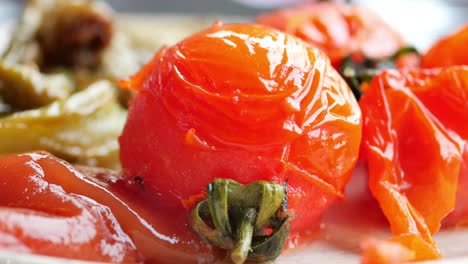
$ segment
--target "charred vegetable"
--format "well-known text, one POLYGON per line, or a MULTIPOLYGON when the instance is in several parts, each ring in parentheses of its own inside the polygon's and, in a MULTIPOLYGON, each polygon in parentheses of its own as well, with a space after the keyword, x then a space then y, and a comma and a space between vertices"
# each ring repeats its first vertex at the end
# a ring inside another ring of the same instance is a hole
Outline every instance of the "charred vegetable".
POLYGON ((106 81, 100 81, 64 100, 59 100, 40 108, 15 113, 0 119, 0 154, 27 151, 33 149, 39 149, 48 151, 73 162, 89 165, 96 165, 113 168, 118 168, 118 147, 117 140, 126 118, 126 113, 116 101, 115 89, 112 84, 106 81), (10 140, 15 137, 22 140, 10 140))
POLYGON ((60 73, 44 75, 30 67, 18 65, 14 65, 8 66, 0 62, 0 97, 3 98, 5 104, 8 104, 11 108, 9 109, 26 110, 44 106, 58 100, 65 99, 71 95, 74 89, 74 84, 69 75, 60 73))
POLYGON ((28 0, 23 15, 9 47, 3 57, 8 63, 37 64, 43 69, 53 66, 59 66, 68 65, 76 67, 89 67, 96 66, 99 62, 100 54, 110 43, 112 36, 112 25, 111 14, 108 8, 99 2, 83 0, 66 1, 60 0, 49 1, 43 0, 28 0))
MULTIPOLYGON (((63 0, 30 0, 26 2, 26 6, 17 28, 8 48, 3 54, 2 59, 6 65, 16 64, 27 65, 46 73, 60 71, 69 72, 72 76, 77 88, 85 87, 98 79, 107 79, 113 81, 123 78, 137 71, 139 67, 143 64, 145 59, 135 50, 127 36, 116 28, 112 19, 112 13, 109 7, 100 1, 80 0, 67 1, 63 0)), ((127 93, 123 93, 126 97, 130 97, 127 93)))
POLYGON ((111 83, 136 71, 141 64, 125 35, 115 29, 112 19, 111 11, 103 2, 84 0, 28 0, 22 17, 7 49, 0 59, 0 124, 1 145, 0 153, 28 151, 39 149, 47 150, 69 161, 89 165, 96 165, 114 168, 118 167, 118 147, 116 140, 122 129, 126 113, 119 103, 125 106, 133 94, 127 91, 123 93, 111 83), (23 140, 6 140, 10 137, 19 137, 23 140))

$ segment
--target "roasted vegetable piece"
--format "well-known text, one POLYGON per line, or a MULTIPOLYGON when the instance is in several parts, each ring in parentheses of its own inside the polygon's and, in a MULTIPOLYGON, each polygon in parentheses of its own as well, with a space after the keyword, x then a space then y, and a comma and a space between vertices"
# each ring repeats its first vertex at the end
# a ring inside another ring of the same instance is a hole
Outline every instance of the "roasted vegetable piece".
MULTIPOLYGON (((0 157, 0 248, 9 250, 84 260, 133 263, 142 261, 142 257, 137 251, 133 242, 122 229, 109 207, 101 204, 92 198, 81 195, 89 192, 97 194, 105 192, 102 188, 88 180, 64 162, 53 158, 44 153, 29 153, 31 154, 15 155, 0 157)), ((115 199, 111 194, 107 193, 107 198, 115 199)))
POLYGON ((38 38, 43 56, 43 66, 66 65, 72 65, 78 67, 91 67, 96 66, 100 63, 101 53, 111 42, 113 29, 109 10, 98 1, 78 1, 57 1, 53 8, 45 14, 46 19, 43 20, 42 30, 38 38))
POLYGON ((157 192, 166 205, 182 209, 182 201, 191 201, 202 196, 207 185, 218 178, 235 180, 241 184, 248 184, 259 180, 287 185, 288 211, 291 215, 291 238, 297 238, 313 229, 324 210, 338 197, 343 197, 343 189, 349 178, 356 163, 361 135, 360 109, 346 84, 331 66, 327 57, 320 51, 293 37, 263 26, 253 25, 216 25, 196 34, 171 47, 159 51, 150 63, 131 79, 121 82, 124 87, 139 91, 131 106, 127 122, 120 140, 122 162, 125 175, 131 178, 140 176, 147 186, 157 192))
POLYGON ((355 52, 359 52, 370 58, 376 59, 380 59, 391 56, 401 47, 405 44, 401 36, 382 19, 369 10, 361 6, 339 3, 327 3, 323 2, 304 5, 272 12, 261 15, 257 17, 256 22, 261 24, 270 26, 294 35, 304 40, 310 44, 323 50, 330 58, 333 65, 338 68, 343 58, 355 52))
POLYGON ((35 149, 46 150, 51 152, 70 161, 82 164, 93 165, 115 168, 119 168, 117 138, 121 131, 125 121, 126 113, 116 100, 115 91, 113 85, 106 81, 101 81, 93 84, 86 89, 73 95, 65 100, 57 101, 38 109, 14 113, 0 119, 0 154, 28 151, 35 149), (22 140, 11 140, 12 138, 22 140))
POLYGON ((8 66, 0 62, 0 96, 12 109, 19 110, 27 110, 44 106, 55 101, 68 98, 74 90, 74 85, 71 79, 67 74, 60 73, 44 75, 30 67, 17 65, 10 65, 8 66))
POLYGON ((422 66, 427 68, 438 67, 443 67, 459 65, 468 65, 468 52, 467 48, 468 44, 468 24, 465 24, 464 26, 455 32, 449 35, 444 37, 433 45, 429 50, 423 57, 422 66))
MULTIPOLYGON (((467 158, 463 153, 468 137, 468 67, 450 67, 452 68, 401 72, 393 70, 386 71, 374 77, 369 88, 361 99, 360 104, 363 114, 363 149, 368 160, 369 178, 369 187, 390 223, 394 237, 389 241, 398 243, 413 252, 412 260, 432 259, 440 256, 440 252, 432 238, 432 234, 438 231, 442 220, 456 207, 466 208, 466 200, 458 199, 459 204, 455 204, 456 196, 466 196, 466 189, 458 189, 458 179, 466 179, 466 170, 461 170, 462 161, 467 158)), ((380 252, 384 257, 386 252, 380 252)), ((374 249, 380 247, 368 247, 374 249)))
MULTIPOLYGON (((47 73, 58 70, 72 73, 77 87, 85 86, 95 80, 104 78, 114 81, 136 72, 142 64, 143 56, 139 55, 133 46, 127 35, 116 29, 113 23, 111 10, 103 1, 81 0, 68 1, 64 0, 28 0, 22 15, 8 48, 1 57, 6 65, 17 64, 26 65, 47 73)), ((145 62, 149 59, 145 57, 145 62)))
POLYGON ((110 10, 103 2, 86 0, 28 0, 22 16, 8 48, 0 60, 0 134, 2 138, 0 146, 0 153, 20 152, 41 149, 49 151, 72 162, 115 168, 119 167, 117 138, 123 128, 126 112, 118 103, 125 107, 132 96, 128 91, 124 92, 109 83, 97 82, 104 79, 115 81, 136 71, 141 64, 127 40, 120 32, 115 33, 112 23, 110 10), (21 136, 23 140, 5 140, 10 135, 21 136))
POLYGON ((28 0, 24 12, 9 47, 3 56, 8 63, 36 64, 43 69, 55 66, 94 67, 100 63, 100 54, 110 43, 112 35, 111 11, 99 1, 76 0, 72 1, 56 0, 51 1, 41 0, 28 0))

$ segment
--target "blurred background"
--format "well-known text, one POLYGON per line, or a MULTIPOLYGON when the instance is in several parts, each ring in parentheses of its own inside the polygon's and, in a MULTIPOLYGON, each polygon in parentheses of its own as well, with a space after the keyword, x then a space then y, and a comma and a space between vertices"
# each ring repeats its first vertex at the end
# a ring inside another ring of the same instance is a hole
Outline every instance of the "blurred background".
MULTIPOLYGON (((443 35, 454 30, 461 25, 468 22, 468 0, 391 0, 357 0, 348 2, 364 4, 379 14, 390 24, 401 32, 408 42, 423 50, 428 48, 430 44, 443 35)), ((235 21, 250 21, 256 14, 284 6, 308 2, 315 2, 312 0, 196 0, 106 0, 116 11, 124 13, 151 14, 177 14, 201 16, 208 15, 223 18, 223 16, 236 17, 235 21)), ((15 18, 18 14, 23 1, 17 0, 0 0, 0 22, 4 22, 15 18)))

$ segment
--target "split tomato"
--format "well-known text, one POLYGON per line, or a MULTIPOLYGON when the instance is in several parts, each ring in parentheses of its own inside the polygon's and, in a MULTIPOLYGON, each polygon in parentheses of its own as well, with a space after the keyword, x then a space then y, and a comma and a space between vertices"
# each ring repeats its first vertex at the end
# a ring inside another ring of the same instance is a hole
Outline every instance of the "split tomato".
POLYGON ((314 3, 281 10, 261 15, 255 19, 257 23, 270 26, 294 35, 302 39, 310 44, 323 50, 330 58, 332 63, 335 67, 339 67, 344 58, 356 52, 364 54, 364 56, 374 59, 383 59, 391 56, 405 44, 401 36, 376 14, 362 6, 336 3, 314 3))
POLYGON ((466 185, 467 174, 466 165, 467 160, 466 145, 468 138, 468 67, 452 67, 444 69, 418 70, 402 72, 394 70, 385 71, 374 78, 360 101, 360 105, 363 112, 363 148, 368 162, 370 190, 379 203, 390 224, 395 237, 390 242, 396 242, 413 252, 412 259, 417 260, 436 258, 441 254, 431 236, 440 229, 441 221, 455 208, 458 215, 454 217, 459 218, 461 213, 466 212, 466 188, 458 188, 466 185))
POLYGON ((263 26, 253 25, 216 25, 193 35, 173 46, 160 50, 150 63, 131 79, 122 82, 123 86, 139 92, 130 107, 127 123, 120 139, 121 157, 124 173, 128 178, 139 177, 163 199, 168 206, 179 207, 193 205, 189 202, 203 196, 207 184, 218 178, 232 179, 244 184, 260 180, 287 184, 288 210, 293 213, 292 233, 297 234, 312 230, 319 217, 335 198, 343 196, 343 189, 351 175, 357 159, 361 135, 361 116, 359 107, 347 85, 333 68, 325 54, 296 38, 263 26))

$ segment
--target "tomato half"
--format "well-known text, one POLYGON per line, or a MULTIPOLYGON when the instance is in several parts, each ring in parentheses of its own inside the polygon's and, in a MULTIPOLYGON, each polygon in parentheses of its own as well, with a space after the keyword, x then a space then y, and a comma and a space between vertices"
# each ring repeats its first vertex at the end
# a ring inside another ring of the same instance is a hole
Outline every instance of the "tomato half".
POLYGON ((442 38, 431 47, 423 57, 422 66, 426 68, 441 67, 453 66, 458 65, 468 65, 468 52, 467 48, 468 44, 468 24, 465 24, 462 28, 451 34, 442 38))
POLYGON ((270 26, 294 35, 302 39, 312 45, 321 49, 330 57, 332 64, 337 68, 340 64, 342 59, 351 54, 357 52, 364 54, 367 58, 380 59, 388 57, 392 55, 405 44, 401 36, 393 29, 381 18, 371 11, 361 6, 337 3, 315 3, 276 11, 258 16, 256 20, 257 23, 270 26))
POLYGON ((324 54, 296 38, 263 26, 251 25, 217 25, 198 33, 169 48, 163 49, 133 78, 121 83, 126 87, 137 90, 138 94, 131 105, 126 126, 120 139, 121 159, 125 175, 130 178, 139 176, 170 206, 182 208, 182 202, 203 193, 208 183, 217 178, 233 179, 243 184, 259 180, 287 183, 289 209, 295 216, 292 221, 292 234, 299 234, 312 229, 319 217, 334 199, 343 195, 343 189, 349 178, 357 160, 361 133, 361 121, 360 110, 349 88, 333 68, 324 54))
MULTIPOLYGON (((414 252, 413 260, 437 258, 441 254, 431 236, 440 229, 441 222, 455 207, 456 197, 466 196, 466 190, 458 188, 458 181, 466 181, 466 169, 462 169, 463 154, 468 138, 468 67, 452 67, 445 69, 421 70, 403 72, 393 71, 386 71, 374 77, 369 88, 361 99, 360 104, 363 114, 363 148, 368 161, 369 175, 369 187, 390 223, 392 231, 396 236, 390 240, 401 244, 414 252)), ((459 199, 456 206, 462 208, 466 208, 466 201, 459 199)))

